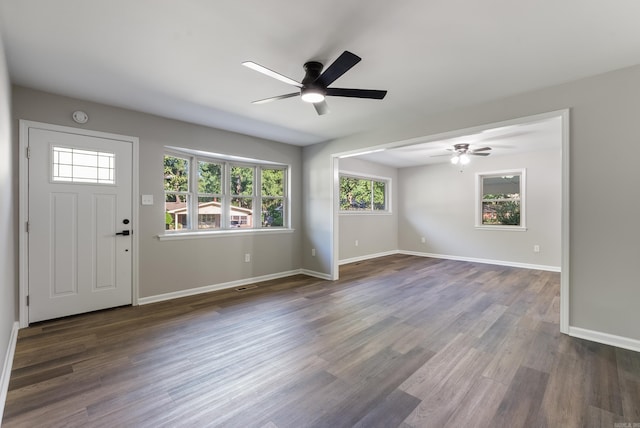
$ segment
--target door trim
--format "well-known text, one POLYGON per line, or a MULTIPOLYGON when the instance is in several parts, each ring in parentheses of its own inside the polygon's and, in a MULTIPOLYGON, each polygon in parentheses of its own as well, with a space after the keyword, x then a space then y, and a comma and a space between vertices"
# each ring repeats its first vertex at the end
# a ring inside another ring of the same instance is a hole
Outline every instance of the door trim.
POLYGON ((134 233, 132 235, 132 305, 137 306, 139 293, 139 206, 138 202, 139 186, 139 141, 138 137, 128 136, 45 123, 19 119, 19 126, 19 221, 18 226, 19 246, 19 328, 29 327, 27 299, 29 279, 28 264, 28 237, 26 227, 28 219, 28 202, 29 196, 28 192, 29 174, 27 158, 27 151, 29 135, 29 129, 39 129, 123 141, 132 143, 132 220, 134 233))

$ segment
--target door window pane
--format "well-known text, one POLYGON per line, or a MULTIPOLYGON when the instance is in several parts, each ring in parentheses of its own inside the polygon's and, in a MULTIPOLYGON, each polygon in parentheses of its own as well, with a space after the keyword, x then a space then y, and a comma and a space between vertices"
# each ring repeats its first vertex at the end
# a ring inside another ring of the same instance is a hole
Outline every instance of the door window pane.
POLYGON ((89 183, 100 184, 115 184, 115 154, 107 152, 84 150, 58 146, 52 146, 52 181, 57 182, 89 183))

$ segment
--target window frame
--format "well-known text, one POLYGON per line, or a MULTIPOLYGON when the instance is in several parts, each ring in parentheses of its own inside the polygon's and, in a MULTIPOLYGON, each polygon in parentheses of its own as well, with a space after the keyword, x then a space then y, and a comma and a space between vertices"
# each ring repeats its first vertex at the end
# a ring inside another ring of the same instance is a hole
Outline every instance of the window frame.
POLYGON ((53 184, 72 184, 106 186, 117 186, 116 153, 112 151, 88 149, 65 144, 51 143, 50 148, 49 177, 49 182, 53 184), (75 171, 76 166, 78 168, 91 168, 95 170, 96 174, 95 178, 91 178, 84 176, 76 176, 75 171), (79 161, 75 163, 75 156, 92 156, 96 158, 96 165, 91 165, 83 164, 79 161), (59 169, 66 169, 63 167, 68 167, 71 175, 62 175, 59 169), (100 165, 100 158, 108 158, 108 166, 100 165), (108 178, 100 177, 100 170, 108 170, 108 178), (72 159, 65 164, 62 159, 64 153, 72 159))
MULTIPOLYGON (((210 155, 199 151, 195 153, 187 149, 182 151, 172 147, 165 147, 163 154, 163 163, 166 156, 186 159, 188 163, 188 192, 163 190, 165 204, 167 194, 179 194, 187 196, 187 227, 173 230, 165 229, 159 236, 160 240, 184 237, 202 237, 210 235, 217 235, 259 232, 291 231, 290 195, 289 180, 291 169, 289 165, 266 161, 252 160, 236 160, 234 156, 210 155), (199 197, 209 197, 213 194, 199 192, 198 179, 199 162, 217 163, 221 165, 221 193, 213 196, 220 198, 221 206, 220 227, 211 229, 199 229, 198 213, 199 197), (263 169, 278 169, 283 171, 283 196, 281 197, 283 210, 283 225, 264 227, 262 223, 262 188, 261 178, 263 169), (234 195, 231 191, 231 171, 234 166, 253 169, 252 195, 234 195), (232 207, 231 200, 236 197, 247 198, 251 199, 252 227, 233 227, 231 221, 233 216, 230 211, 232 207)), ((164 217, 166 213, 166 207, 163 212, 164 217)))
POLYGON ((527 231, 526 218, 526 168, 518 168, 516 169, 502 170, 476 173, 475 188, 475 228, 482 230, 520 231, 527 231), (508 176, 519 176, 520 196, 520 225, 487 224, 483 224, 483 201, 484 191, 483 186, 485 178, 508 176))
POLYGON ((340 215, 388 215, 392 214, 392 178, 388 177, 373 175, 359 172, 347 171, 343 171, 339 171, 338 184, 338 210, 340 215), (353 178, 372 182, 371 189, 371 208, 367 209, 351 210, 344 210, 340 209, 341 203, 341 181, 343 177, 353 178), (374 182, 380 182, 385 184, 385 210, 375 210, 374 207, 373 197, 374 191, 374 182))

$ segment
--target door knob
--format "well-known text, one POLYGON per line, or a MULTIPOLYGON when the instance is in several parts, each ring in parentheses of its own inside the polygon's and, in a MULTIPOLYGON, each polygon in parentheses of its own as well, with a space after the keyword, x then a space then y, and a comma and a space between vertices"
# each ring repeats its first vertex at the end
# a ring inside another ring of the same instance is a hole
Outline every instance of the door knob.
POLYGON ((115 234, 117 235, 128 236, 132 233, 131 232, 130 230, 123 230, 122 232, 118 233, 115 234))

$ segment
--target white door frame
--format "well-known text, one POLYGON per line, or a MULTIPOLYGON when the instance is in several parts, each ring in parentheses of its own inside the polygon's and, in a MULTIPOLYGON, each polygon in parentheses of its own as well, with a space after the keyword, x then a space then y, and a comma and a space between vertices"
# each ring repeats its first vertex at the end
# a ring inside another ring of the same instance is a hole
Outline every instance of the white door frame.
POLYGON ((138 172, 139 158, 139 139, 135 137, 89 130, 45 123, 26 120, 19 120, 19 127, 19 234, 19 324, 22 329, 29 326, 27 299, 29 282, 28 261, 28 236, 26 227, 28 219, 28 202, 29 196, 28 191, 29 175, 27 153, 27 149, 29 141, 29 129, 33 128, 101 138, 121 140, 132 143, 132 228, 134 232, 132 236, 132 302, 134 306, 138 305, 139 287, 138 281, 139 227, 139 205, 137 200, 139 192, 139 176, 138 172))

